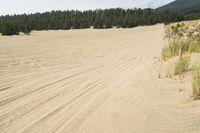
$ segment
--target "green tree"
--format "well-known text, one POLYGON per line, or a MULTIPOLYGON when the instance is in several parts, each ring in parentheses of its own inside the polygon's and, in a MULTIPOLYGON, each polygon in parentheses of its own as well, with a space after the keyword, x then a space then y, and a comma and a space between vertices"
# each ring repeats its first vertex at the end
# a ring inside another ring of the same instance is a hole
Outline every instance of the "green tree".
POLYGON ((17 26, 13 24, 9 23, 5 23, 1 25, 1 34, 5 36, 7 35, 11 36, 9 35, 19 35, 19 31, 17 26))
POLYGON ((29 25, 25 25, 25 26, 22 32, 26 35, 29 35, 31 32, 31 27, 29 25))
POLYGON ((136 8, 132 9, 112 8, 110 9, 100 10, 102 9, 83 11, 72 10, 62 11, 54 11, 42 13, 16 15, 12 15, 0 16, 0 32, 4 32, 4 34, 16 34, 20 31, 26 33, 24 34, 29 34, 31 30, 67 30, 72 28, 75 29, 81 29, 88 28, 92 26, 95 28, 111 28, 115 26, 119 28, 130 28, 138 26, 148 25, 152 25, 157 23, 161 23, 165 22, 165 23, 181 21, 187 19, 183 15, 171 12, 168 10, 143 9, 138 9, 136 8), (7 31, 14 31, 17 33, 12 33, 7 31))

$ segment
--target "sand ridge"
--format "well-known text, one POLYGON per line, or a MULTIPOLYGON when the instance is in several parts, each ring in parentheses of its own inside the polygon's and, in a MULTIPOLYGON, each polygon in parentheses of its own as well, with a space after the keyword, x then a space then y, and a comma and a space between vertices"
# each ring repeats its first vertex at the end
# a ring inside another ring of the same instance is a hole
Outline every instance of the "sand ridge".
MULTIPOLYGON (((179 92, 177 86, 179 81, 164 78, 160 79, 158 77, 160 52, 163 46, 164 25, 160 24, 159 25, 129 29, 120 29, 98 30, 89 29, 83 30, 55 31, 35 31, 29 36, 0 37, 0 132, 5 133, 53 133, 151 133, 199 133, 200 129, 200 106, 199 102, 185 103, 189 96, 187 91, 179 92)), ((183 90, 189 86, 187 83, 182 85, 183 90)))

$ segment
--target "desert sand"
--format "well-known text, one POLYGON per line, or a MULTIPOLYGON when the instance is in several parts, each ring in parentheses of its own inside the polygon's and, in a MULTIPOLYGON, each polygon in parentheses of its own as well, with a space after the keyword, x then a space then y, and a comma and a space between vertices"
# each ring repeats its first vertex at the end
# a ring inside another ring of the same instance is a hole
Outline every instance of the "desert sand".
POLYGON ((5 37, 0 36, 0 132, 3 133, 200 133, 200 105, 199 101, 190 101, 190 93, 191 83, 186 80, 181 83, 177 78, 173 80, 158 76, 161 70, 160 53, 164 43, 164 25, 160 24, 154 26, 144 27, 140 27, 129 29, 119 29, 97 30, 90 29, 82 30, 56 31, 35 31, 29 36, 21 35, 19 36, 5 37))

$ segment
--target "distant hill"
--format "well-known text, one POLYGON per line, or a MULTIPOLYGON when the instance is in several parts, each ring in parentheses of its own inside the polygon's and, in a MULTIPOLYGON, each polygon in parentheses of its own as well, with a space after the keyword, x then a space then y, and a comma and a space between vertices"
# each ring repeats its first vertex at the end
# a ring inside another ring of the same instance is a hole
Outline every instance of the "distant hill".
POLYGON ((160 10, 169 10, 180 13, 184 14, 186 17, 193 18, 200 18, 200 0, 176 0, 168 4, 158 8, 160 10))

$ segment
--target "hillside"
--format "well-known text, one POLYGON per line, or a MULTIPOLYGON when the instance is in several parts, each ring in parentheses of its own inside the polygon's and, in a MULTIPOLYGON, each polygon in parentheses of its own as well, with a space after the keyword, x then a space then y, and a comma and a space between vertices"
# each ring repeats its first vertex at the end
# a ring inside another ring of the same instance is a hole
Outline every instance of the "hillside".
POLYGON ((159 8, 157 9, 160 9, 164 10, 168 9, 172 11, 184 14, 186 16, 192 18, 190 17, 199 18, 200 16, 200 0, 178 0, 174 1, 166 5, 159 8))

